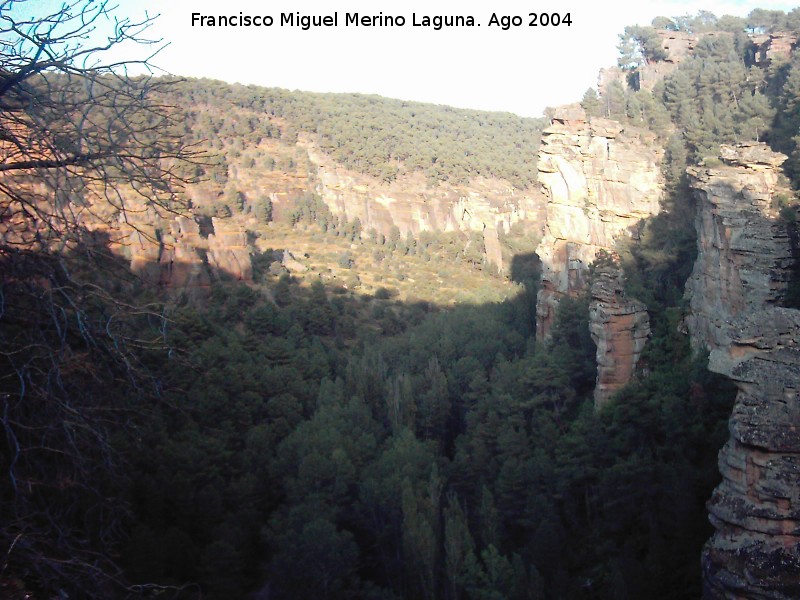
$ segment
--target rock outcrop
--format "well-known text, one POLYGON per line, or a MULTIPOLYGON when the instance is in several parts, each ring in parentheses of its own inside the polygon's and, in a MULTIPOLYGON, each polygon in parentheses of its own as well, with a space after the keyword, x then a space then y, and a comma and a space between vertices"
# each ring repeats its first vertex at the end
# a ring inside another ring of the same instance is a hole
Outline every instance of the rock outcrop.
POLYGON ((597 348, 597 378, 594 393, 595 408, 602 408, 613 394, 630 381, 650 333, 649 315, 646 307, 643 303, 625 297, 621 270, 613 268, 597 271, 591 289, 592 301, 590 307, 590 331, 597 348))
POLYGON ((210 284, 209 274, 198 251, 204 245, 200 233, 199 224, 192 218, 185 216, 178 216, 170 224, 170 233, 162 236, 160 247, 161 254, 159 260, 159 276, 158 283, 163 286, 176 288, 193 287, 201 287, 210 284))
POLYGON ((726 333, 729 345, 711 352, 709 369, 730 377, 739 389, 730 423, 730 439, 719 455, 719 465, 723 480, 708 503, 710 519, 716 530, 703 552, 704 597, 710 598, 795 599, 800 597, 800 311, 773 307, 739 316, 729 323, 726 333))
POLYGON ((754 64, 760 67, 767 67, 775 60, 788 60, 797 44, 798 40, 797 34, 785 32, 776 32, 769 34, 751 36, 751 40, 753 45, 751 51, 754 64))
POLYGON ((112 241, 111 249, 130 261, 131 270, 148 283, 168 288, 195 288, 207 286, 215 278, 231 278, 242 281, 252 281, 252 266, 246 233, 238 223, 212 218, 213 233, 203 238, 198 222, 190 216, 177 216, 168 222, 151 216, 146 222, 143 217, 135 222, 122 223, 115 229, 101 228, 107 231, 112 241))
POLYGON ((621 237, 638 238, 640 221, 659 212, 663 186, 659 166, 662 154, 651 135, 625 130, 622 125, 610 120, 595 118, 588 119, 580 108, 562 109, 554 116, 551 126, 544 130, 539 156, 539 179, 547 197, 545 233, 537 251, 542 263, 542 285, 537 298, 537 338, 542 339, 547 336, 560 298, 574 296, 586 290, 588 269, 599 250, 611 251, 621 237))
POLYGON ((689 58, 693 53, 695 47, 699 39, 699 35, 681 31, 677 31, 662 29, 657 29, 656 33, 660 39, 662 48, 666 54, 666 59, 663 61, 674 64, 678 64, 689 58))
POLYGON ((693 167, 688 170, 691 184, 698 203, 696 220, 698 256, 686 287, 691 309, 687 324, 694 348, 707 347, 712 350, 729 346, 727 321, 732 317, 780 303, 791 275, 792 255, 790 239, 785 225, 778 221, 774 197, 784 191, 779 184, 779 167, 787 158, 783 155, 772 152, 765 144, 752 142, 735 146, 723 146, 721 152, 722 165, 713 167, 693 167))
POLYGON ((252 267, 246 232, 238 225, 222 219, 212 218, 214 233, 208 236, 208 262, 220 273, 224 273, 240 281, 252 281, 252 267))
POLYGON ((656 30, 666 57, 664 60, 648 62, 640 66, 632 73, 633 77, 632 81, 634 89, 641 89, 652 90, 657 83, 675 70, 680 63, 686 60, 691 56, 700 36, 685 32, 660 29, 656 30))

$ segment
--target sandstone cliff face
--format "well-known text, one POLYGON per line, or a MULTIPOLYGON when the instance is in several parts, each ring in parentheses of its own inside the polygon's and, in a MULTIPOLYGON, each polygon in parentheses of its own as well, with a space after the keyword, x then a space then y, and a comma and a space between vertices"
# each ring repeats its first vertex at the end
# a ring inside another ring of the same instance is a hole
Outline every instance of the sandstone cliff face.
POLYGON ((475 231, 483 233, 488 261, 504 270, 499 239, 499 231, 509 231, 514 224, 519 222, 544 223, 544 198, 536 191, 521 192, 503 181, 478 178, 468 186, 444 184, 430 187, 422 174, 408 175, 388 184, 371 177, 355 173, 338 166, 322 153, 314 149, 310 141, 304 141, 310 160, 317 165, 318 193, 334 215, 344 216, 351 221, 358 217, 364 230, 374 229, 378 233, 388 235, 393 227, 397 227, 403 237, 410 231, 414 236, 423 231, 475 231))
POLYGON ((698 203, 696 222, 698 241, 698 256, 686 287, 691 309, 687 324, 694 348, 706 346, 711 350, 726 347, 730 344, 726 322, 732 317, 779 303, 789 281, 792 262, 791 246, 786 227, 776 219, 777 213, 773 206, 773 197, 782 191, 778 183, 779 167, 787 158, 783 155, 774 153, 761 143, 749 143, 735 146, 723 146, 721 153, 723 164, 718 167, 694 167, 687 171, 698 203))
POLYGON ((239 223, 212 218, 214 232, 205 239, 200 232, 200 227, 196 220, 189 216, 178 216, 165 223, 151 215, 149 220, 132 223, 121 223, 118 229, 108 231, 114 243, 111 248, 130 260, 130 269, 151 284, 172 288, 202 287, 209 285, 213 277, 228 277, 242 281, 252 281, 252 268, 246 233, 239 223))
POLYGON ((547 197, 545 233, 537 251, 542 263, 542 284, 537 300, 537 338, 546 338, 561 297, 577 295, 586 289, 588 269, 599 250, 613 250, 617 241, 624 236, 638 238, 639 221, 659 212, 662 193, 662 180, 659 167, 662 152, 655 145, 652 138, 638 137, 632 132, 626 132, 619 123, 603 119, 587 119, 581 109, 563 109, 555 115, 552 125, 545 130, 539 156, 539 179, 547 197))
POLYGON ((702 565, 706 598, 790 599, 800 597, 800 311, 773 307, 742 315, 732 320, 725 333, 730 345, 713 351, 710 358, 710 369, 729 376, 739 389, 730 424, 731 438, 719 455, 719 465, 723 480, 708 503, 710 519, 716 530, 704 549, 702 565))
POLYGON ((598 370, 594 396, 595 408, 602 408, 613 394, 630 381, 650 333, 650 326, 647 308, 643 303, 625 297, 621 270, 609 269, 597 273, 591 289, 592 301, 590 307, 590 333, 597 347, 596 353, 598 370))
POLYGON ((212 222, 215 233, 208 235, 208 255, 209 263, 219 272, 223 272, 237 280, 249 282, 252 278, 252 268, 246 233, 238 224, 223 219, 213 218, 212 222))
POLYGON ((687 287, 691 310, 687 323, 694 348, 711 348, 709 368, 732 379, 739 390, 729 425, 731 438, 719 454, 719 465, 723 480, 708 503, 709 517, 716 530, 703 551, 704 595, 709 598, 789 599, 800 596, 800 434, 800 311, 778 307, 790 276, 792 257, 789 237, 773 206, 773 196, 781 192, 777 170, 786 157, 770 151, 764 144, 751 143, 721 147, 722 167, 688 169, 697 202, 698 257, 687 287))
POLYGON ((635 70, 635 88, 651 90, 660 81, 675 70, 679 64, 689 58, 693 53, 700 36, 680 31, 656 30, 657 35, 660 39, 662 48, 666 54, 666 59, 662 61, 655 61, 644 64, 635 70))

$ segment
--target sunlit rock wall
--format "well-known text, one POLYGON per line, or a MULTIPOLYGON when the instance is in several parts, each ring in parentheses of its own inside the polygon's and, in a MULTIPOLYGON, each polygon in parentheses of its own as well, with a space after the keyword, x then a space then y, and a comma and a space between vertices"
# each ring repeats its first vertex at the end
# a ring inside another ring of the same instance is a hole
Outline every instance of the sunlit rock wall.
POLYGON ((561 109, 554 117, 551 126, 545 129, 539 155, 539 180, 547 197, 545 233, 537 251, 542 263, 542 279, 537 301, 537 337, 542 340, 548 335, 560 298, 581 294, 586 290, 588 270, 599 250, 612 251, 621 237, 638 238, 641 221, 659 212, 663 189, 663 183, 659 167, 662 153, 651 134, 625 130, 621 124, 606 119, 588 118, 581 109, 561 109))

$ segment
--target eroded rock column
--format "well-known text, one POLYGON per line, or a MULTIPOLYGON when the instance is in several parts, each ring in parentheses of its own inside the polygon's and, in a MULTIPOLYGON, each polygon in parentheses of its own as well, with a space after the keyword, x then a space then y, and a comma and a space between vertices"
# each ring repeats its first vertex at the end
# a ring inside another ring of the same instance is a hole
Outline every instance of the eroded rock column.
POLYGON ((594 397, 595 408, 600 409, 607 403, 611 396, 631 380, 650 333, 649 315, 645 304, 625 297, 622 275, 620 269, 606 269, 598 272, 591 288, 592 300, 590 307, 590 331, 597 348, 597 375, 594 397))
POLYGON ((733 319, 725 330, 730 345, 712 351, 709 368, 732 379, 739 389, 729 426, 731 437, 719 455, 719 465, 723 480, 708 503, 710 519, 716 530, 703 552, 704 594, 705 598, 800 599, 800 311, 782 308, 769 308, 733 319))
POLYGON ((694 347, 711 349, 709 368, 730 378, 739 389, 729 424, 730 438, 718 456, 722 481, 708 502, 709 518, 715 529, 702 554, 705 598, 787 599, 800 597, 800 396, 800 311, 779 307, 792 271, 791 245, 785 224, 778 219, 776 195, 784 192, 780 184, 779 167, 787 157, 773 152, 763 144, 750 143, 721 147, 721 166, 691 168, 689 174, 697 201, 698 256, 687 289, 691 310, 687 323, 694 347))

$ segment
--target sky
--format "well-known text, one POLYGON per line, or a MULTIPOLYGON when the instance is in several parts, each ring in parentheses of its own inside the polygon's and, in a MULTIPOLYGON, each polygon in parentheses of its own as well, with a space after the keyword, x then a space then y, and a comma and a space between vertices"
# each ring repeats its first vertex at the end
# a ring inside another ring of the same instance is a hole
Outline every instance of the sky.
MULTIPOLYGON (((159 15, 148 34, 169 43, 153 62, 164 71, 177 75, 211 78, 240 83, 323 92, 355 92, 476 109, 504 111, 532 117, 541 116, 545 107, 578 101, 589 86, 595 86, 599 69, 616 64, 618 36, 628 24, 649 24, 654 16, 694 14, 700 9, 722 14, 744 16, 756 7, 790 11, 797 3, 771 0, 642 0, 637 2, 609 0, 454 1, 450 0, 169 0, 117 0, 119 16, 159 15), (237 15, 241 12, 246 15, 272 16, 275 21, 271 27, 192 27, 192 12, 204 15, 237 15), (303 29, 280 24, 280 13, 299 13, 303 15, 339 15, 339 26, 303 29), (479 26, 437 29, 413 26, 413 14, 418 22, 426 15, 471 15, 479 26), (406 26, 380 27, 344 26, 345 12, 365 15, 404 16, 406 26), (571 25, 528 27, 531 13, 570 14, 571 25), (492 16, 520 16, 523 25, 506 30, 489 24, 492 16)), ((56 0, 30 0, 28 7, 61 6, 56 0)))

